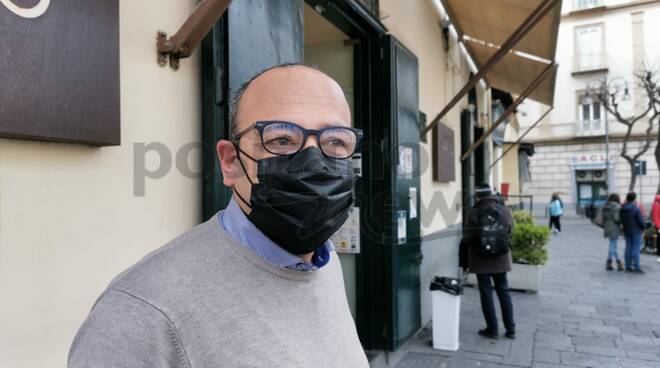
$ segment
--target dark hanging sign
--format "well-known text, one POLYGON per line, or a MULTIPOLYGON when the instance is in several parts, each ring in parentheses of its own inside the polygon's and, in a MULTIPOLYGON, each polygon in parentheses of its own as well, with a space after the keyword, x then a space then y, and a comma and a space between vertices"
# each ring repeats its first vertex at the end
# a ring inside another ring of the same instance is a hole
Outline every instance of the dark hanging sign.
POLYGON ((432 158, 433 163, 432 167, 433 181, 448 182, 455 181, 455 161, 454 130, 442 122, 439 122, 433 129, 432 158))
POLYGON ((119 0, 0 0, 0 130, 1 137, 80 143, 100 146, 120 144, 119 27, 119 0))
POLYGON ((639 160, 635 161, 635 171, 636 175, 643 176, 644 176, 647 174, 646 165, 646 161, 642 160, 639 160))

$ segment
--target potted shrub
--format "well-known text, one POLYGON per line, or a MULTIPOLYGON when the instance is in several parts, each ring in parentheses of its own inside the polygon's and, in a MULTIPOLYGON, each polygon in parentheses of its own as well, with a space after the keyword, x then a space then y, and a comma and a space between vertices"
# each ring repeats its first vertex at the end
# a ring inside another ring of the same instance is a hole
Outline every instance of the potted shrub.
MULTIPOLYGON (((541 279, 541 268, 547 261, 548 257, 548 253, 546 245, 549 241, 550 230, 545 226, 535 224, 533 216, 529 211, 513 211, 514 226, 512 231, 511 244, 511 253, 513 261, 512 270, 508 275, 509 287, 515 290, 538 291, 541 279)), ((468 279, 468 284, 476 284, 476 277, 471 273, 468 279)))
POLYGON ((534 223, 532 214, 526 211, 514 211, 514 227, 512 232, 511 247, 513 262, 512 270, 509 275, 509 288, 520 290, 538 291, 541 279, 541 268, 547 261, 548 257, 547 244, 549 241, 550 230, 546 226, 538 225, 534 223))

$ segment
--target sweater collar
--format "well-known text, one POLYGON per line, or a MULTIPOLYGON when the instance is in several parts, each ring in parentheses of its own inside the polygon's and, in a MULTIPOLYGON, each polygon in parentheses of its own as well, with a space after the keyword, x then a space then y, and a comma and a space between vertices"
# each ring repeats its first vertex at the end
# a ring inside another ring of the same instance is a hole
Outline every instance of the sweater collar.
POLYGON ((219 224, 229 236, 245 245, 256 254, 270 262, 282 267, 302 271, 313 271, 326 265, 334 248, 330 240, 327 241, 316 249, 312 257, 312 263, 305 262, 301 257, 290 253, 278 245, 269 238, 250 221, 240 208, 236 202, 232 199, 226 209, 218 215, 219 224))

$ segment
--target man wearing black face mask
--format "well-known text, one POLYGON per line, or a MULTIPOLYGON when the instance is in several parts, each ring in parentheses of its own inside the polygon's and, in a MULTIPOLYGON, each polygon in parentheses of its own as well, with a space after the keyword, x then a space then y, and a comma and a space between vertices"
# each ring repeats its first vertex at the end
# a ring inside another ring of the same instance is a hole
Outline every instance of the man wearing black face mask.
POLYGON ((260 73, 238 91, 232 114, 232 139, 218 142, 217 147, 225 185, 232 188, 233 197, 227 208, 212 218, 152 253, 115 279, 97 301, 74 341, 69 356, 69 367, 368 367, 347 303, 339 261, 329 238, 346 221, 352 201, 353 173, 350 158, 359 148, 363 132, 350 127, 350 111, 339 85, 320 71, 301 65, 284 65, 260 73))

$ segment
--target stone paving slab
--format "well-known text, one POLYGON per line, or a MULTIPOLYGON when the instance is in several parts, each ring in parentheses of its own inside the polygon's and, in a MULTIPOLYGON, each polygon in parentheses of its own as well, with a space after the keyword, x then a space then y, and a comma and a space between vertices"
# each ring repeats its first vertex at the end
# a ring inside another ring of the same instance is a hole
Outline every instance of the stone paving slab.
MULTIPOLYGON (((476 332, 484 326, 477 289, 467 288, 461 300, 461 322, 460 349, 456 352, 432 350, 430 325, 423 329, 402 348, 401 360, 393 364, 397 368, 526 368, 613 367, 660 368, 660 266, 653 255, 642 255, 642 266, 647 273, 643 275, 604 270, 608 246, 601 230, 583 219, 570 217, 563 219, 563 232, 552 237, 549 247, 550 259, 543 271, 541 290, 536 294, 516 292, 512 295, 518 335, 516 341, 503 338, 496 340, 482 338, 476 332)), ((623 255, 623 240, 619 241, 619 254, 623 255)))

